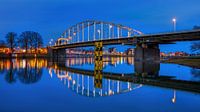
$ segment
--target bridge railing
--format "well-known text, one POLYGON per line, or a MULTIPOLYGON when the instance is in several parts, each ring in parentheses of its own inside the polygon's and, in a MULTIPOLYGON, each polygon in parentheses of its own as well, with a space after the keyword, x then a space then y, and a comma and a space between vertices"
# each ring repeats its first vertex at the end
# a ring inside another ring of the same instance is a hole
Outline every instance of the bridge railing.
POLYGON ((144 33, 140 35, 137 35, 137 37, 149 35, 159 35, 170 34, 181 33, 194 32, 200 31, 200 29, 183 29, 185 30, 181 29, 183 30, 169 31, 156 32, 150 33, 144 33))

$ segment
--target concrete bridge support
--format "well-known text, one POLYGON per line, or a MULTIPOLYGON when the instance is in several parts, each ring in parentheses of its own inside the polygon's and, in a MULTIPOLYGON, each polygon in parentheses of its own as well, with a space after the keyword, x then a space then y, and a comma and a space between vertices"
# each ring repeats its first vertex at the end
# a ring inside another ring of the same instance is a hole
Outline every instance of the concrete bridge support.
POLYGON ((137 44, 136 48, 133 50, 135 50, 135 54, 134 58, 135 62, 140 61, 159 61, 160 59, 160 52, 159 45, 157 44, 137 44))
POLYGON ((48 54, 46 55, 50 58, 54 57, 53 56, 53 49, 50 47, 48 47, 47 50, 48 54))
POLYGON ((48 57, 51 58, 55 58, 53 59, 60 58, 66 58, 66 50, 64 49, 53 49, 49 48, 48 51, 48 57))
POLYGON ((64 49, 56 49, 55 52, 57 58, 66 58, 66 50, 64 49))

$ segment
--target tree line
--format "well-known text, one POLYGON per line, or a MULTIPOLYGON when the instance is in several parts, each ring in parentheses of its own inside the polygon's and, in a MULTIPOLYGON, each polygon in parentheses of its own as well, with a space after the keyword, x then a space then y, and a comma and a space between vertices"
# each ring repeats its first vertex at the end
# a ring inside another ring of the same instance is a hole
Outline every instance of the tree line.
MULTIPOLYGON (((196 42, 193 42, 191 46, 191 50, 192 52, 196 52, 199 53, 200 51, 200 41, 196 42)), ((193 30, 200 30, 200 26, 195 25, 193 28, 193 30)))
POLYGON ((25 49, 25 50, 27 54, 29 48, 32 52, 33 49, 36 53, 37 52, 39 47, 40 49, 43 45, 43 41, 42 37, 38 32, 30 31, 24 31, 26 32, 22 32, 18 37, 17 34, 18 33, 12 32, 8 32, 5 37, 6 41, 5 43, 3 40, 0 40, 0 46, 5 46, 10 48, 11 53, 15 52, 14 51, 14 47, 15 48, 19 46, 21 48, 25 49))

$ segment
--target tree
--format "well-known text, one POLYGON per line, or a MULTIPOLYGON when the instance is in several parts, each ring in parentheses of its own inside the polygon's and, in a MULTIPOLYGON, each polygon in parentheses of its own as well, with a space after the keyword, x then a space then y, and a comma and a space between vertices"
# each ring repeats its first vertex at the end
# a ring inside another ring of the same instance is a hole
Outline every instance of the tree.
POLYGON ((9 32, 6 36, 5 39, 6 37, 7 44, 11 51, 12 54, 13 52, 14 47, 17 45, 16 39, 17 41, 17 34, 13 32, 9 32))
POLYGON ((34 51, 38 51, 38 47, 39 48, 43 46, 43 40, 40 34, 36 32, 33 32, 32 41, 32 47, 36 50, 34 51))
POLYGON ((200 26, 195 25, 193 28, 195 30, 200 29, 200 26))
POLYGON ((30 36, 31 32, 29 31, 24 31, 26 32, 22 32, 21 36, 20 34, 19 42, 21 47, 24 48, 25 48, 26 52, 27 53, 29 45, 30 45, 29 41, 31 41, 29 39, 31 38, 31 34, 30 36))
POLYGON ((20 36, 19 40, 21 47, 25 48, 26 50, 26 54, 28 49, 28 48, 33 49, 34 48, 36 52, 36 49, 42 46, 43 45, 43 41, 41 35, 39 33, 31 31, 24 31, 26 32, 22 32, 22 34, 20 36))
POLYGON ((200 42, 194 42, 191 46, 192 53, 193 52, 200 52, 200 42))

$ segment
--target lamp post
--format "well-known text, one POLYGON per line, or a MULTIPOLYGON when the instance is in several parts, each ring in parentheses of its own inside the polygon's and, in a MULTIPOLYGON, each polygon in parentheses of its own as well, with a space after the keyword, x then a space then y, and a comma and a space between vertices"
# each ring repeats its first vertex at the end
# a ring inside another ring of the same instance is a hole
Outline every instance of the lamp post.
POLYGON ((49 42, 49 45, 52 46, 53 45, 53 41, 55 41, 51 38, 49 42))
POLYGON ((49 43, 51 47, 52 42, 50 41, 49 43))
POLYGON ((111 37, 110 33, 111 31, 112 25, 109 25, 109 40, 111 37))
POLYGON ((177 22, 176 18, 174 18, 172 19, 173 25, 173 29, 175 33, 176 30, 176 20, 177 22))
POLYGON ((97 31, 99 35, 99 39, 101 40, 101 36, 100 38, 101 34, 100 36, 101 31, 99 30, 97 30, 97 31))

